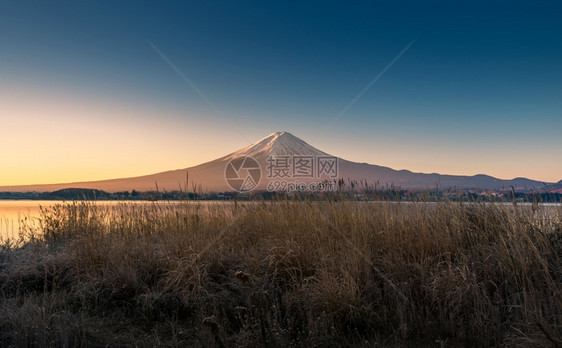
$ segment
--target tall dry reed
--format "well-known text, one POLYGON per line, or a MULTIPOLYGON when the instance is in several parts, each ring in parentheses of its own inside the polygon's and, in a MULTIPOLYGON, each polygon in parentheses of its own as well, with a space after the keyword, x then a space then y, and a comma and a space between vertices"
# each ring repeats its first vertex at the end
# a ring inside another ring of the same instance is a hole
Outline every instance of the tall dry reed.
POLYGON ((21 245, 5 244, 0 253, 0 343, 16 346, 153 345, 176 346, 194 345, 217 346, 387 346, 403 345, 482 346, 517 345, 554 346, 562 344, 562 209, 554 207, 469 203, 411 203, 336 201, 315 202, 286 199, 269 202, 123 204, 112 208, 89 203, 61 204, 43 211, 41 229, 21 245))

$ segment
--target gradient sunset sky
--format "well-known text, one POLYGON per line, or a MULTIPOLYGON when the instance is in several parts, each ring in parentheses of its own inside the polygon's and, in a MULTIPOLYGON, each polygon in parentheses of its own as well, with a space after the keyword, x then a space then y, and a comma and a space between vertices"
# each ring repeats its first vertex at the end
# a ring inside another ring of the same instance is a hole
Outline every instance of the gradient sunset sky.
POLYGON ((101 1, 17 1, 0 2, 0 186, 94 180, 135 176, 196 165, 226 155, 273 132, 285 130, 310 143, 411 41, 415 43, 312 145, 345 159, 419 172, 470 175, 483 173, 505 179, 524 177, 546 181, 562 180, 562 4, 558 1, 465 2, 319 2, 257 2, 101 1), (219 116, 179 74, 179 70, 242 132, 244 138, 219 116), (156 52, 151 42, 170 62, 156 52))

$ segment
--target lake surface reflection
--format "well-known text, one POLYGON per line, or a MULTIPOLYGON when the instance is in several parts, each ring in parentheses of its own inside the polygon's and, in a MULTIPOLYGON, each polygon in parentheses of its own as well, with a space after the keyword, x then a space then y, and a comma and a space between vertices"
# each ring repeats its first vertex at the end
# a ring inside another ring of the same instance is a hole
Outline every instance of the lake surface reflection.
MULTIPOLYGON (((18 238, 19 234, 20 228, 24 226, 39 227, 39 220, 41 211, 41 207, 47 208, 59 204, 69 203, 70 202, 58 201, 24 200, 0 200, 0 241, 8 239, 18 238)), ((153 202, 147 201, 95 201, 96 205, 106 206, 110 207, 125 203, 130 204, 178 204, 181 202, 173 201, 170 202, 166 201, 153 202)), ((206 201, 197 201, 200 203, 209 203, 206 201)))
MULTIPOLYGON (((30 227, 39 227, 39 220, 41 213, 41 207, 46 208, 59 204, 64 204, 70 202, 58 201, 20 200, 0 200, 0 242, 9 239, 17 239, 19 236, 20 228, 25 226, 30 227)), ((96 205, 110 208, 115 207, 121 204, 134 205, 145 205, 149 204, 166 205, 178 205, 185 204, 185 202, 173 201, 160 201, 156 202, 144 201, 95 201, 96 205)), ((554 214, 562 215, 562 206, 558 203, 542 203, 540 212, 547 215, 554 214)), ((215 205, 233 204, 228 201, 191 201, 188 203, 196 203, 208 206, 215 205)), ((423 203, 401 202, 385 202, 393 204, 436 204, 429 202, 423 203)), ((518 207, 524 207, 524 209, 531 209, 531 203, 518 203, 518 207)), ((510 206, 512 206, 512 203, 494 203, 510 206)), ((378 202, 361 202, 366 204, 378 202)))

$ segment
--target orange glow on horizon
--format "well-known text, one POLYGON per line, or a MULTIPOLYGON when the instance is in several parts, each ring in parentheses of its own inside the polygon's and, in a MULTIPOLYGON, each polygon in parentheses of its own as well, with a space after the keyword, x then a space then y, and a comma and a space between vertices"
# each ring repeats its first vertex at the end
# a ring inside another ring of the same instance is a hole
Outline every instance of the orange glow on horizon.
MULTIPOLYGON (((174 105, 151 105, 113 100, 106 98, 90 98, 61 91, 22 92, 25 88, 0 89, 0 130, 0 186, 66 183, 131 177, 190 167, 216 159, 247 145, 234 131, 214 114, 194 114, 174 105)), ((491 148, 487 145, 438 144, 424 139, 393 139, 390 134, 388 138, 358 139, 351 143, 344 135, 341 139, 325 136, 313 145, 324 151, 351 161, 364 162, 417 172, 462 175, 486 174, 503 179, 521 177, 552 182, 562 180, 562 162, 555 158, 556 151, 517 146, 491 148)), ((272 126, 265 121, 251 129, 243 128, 250 140, 255 141, 271 132, 256 128, 272 126)), ((294 131, 294 135, 308 141, 317 133, 303 127, 303 132, 294 131)))
POLYGON ((204 134, 197 128, 210 126, 208 121, 196 122, 209 117, 185 117, 185 111, 171 109, 157 109, 146 105, 124 105, 106 101, 90 100, 74 96, 37 94, 28 96, 2 90, 3 96, 0 104, 1 126, 0 145, 0 186, 62 183, 131 177, 193 166, 223 155, 225 150, 220 148, 219 133, 213 141, 213 134, 204 134), (170 116, 175 117, 176 122, 170 121, 170 116), (168 117, 159 117, 162 113, 168 117))

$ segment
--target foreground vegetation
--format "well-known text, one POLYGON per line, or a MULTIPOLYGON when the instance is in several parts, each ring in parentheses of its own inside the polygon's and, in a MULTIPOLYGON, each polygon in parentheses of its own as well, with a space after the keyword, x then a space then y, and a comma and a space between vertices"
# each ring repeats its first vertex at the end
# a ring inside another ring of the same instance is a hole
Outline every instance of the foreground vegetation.
POLYGON ((40 231, 22 226, 22 240, 3 243, 0 253, 0 340, 4 346, 101 346, 109 345, 166 346, 205 346, 488 346, 509 345, 554 346, 562 344, 562 208, 474 203, 387 203, 336 201, 317 202, 281 200, 272 202, 159 204, 121 205, 110 209, 87 202, 58 205, 43 211, 40 231))

